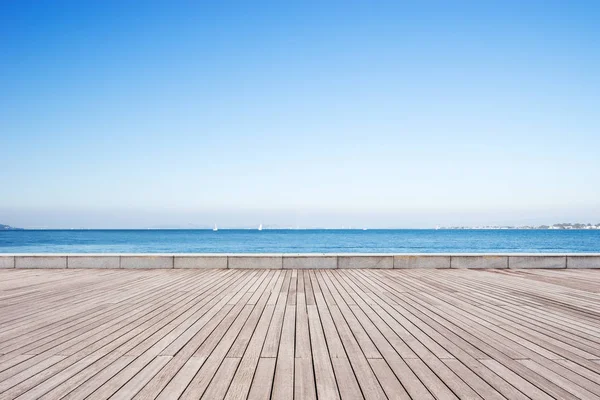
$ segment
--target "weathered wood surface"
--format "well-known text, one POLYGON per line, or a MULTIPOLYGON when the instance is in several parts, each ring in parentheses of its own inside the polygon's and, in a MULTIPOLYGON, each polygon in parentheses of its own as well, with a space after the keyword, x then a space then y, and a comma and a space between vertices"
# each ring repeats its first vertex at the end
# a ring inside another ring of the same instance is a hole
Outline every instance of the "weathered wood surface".
POLYGON ((126 399, 387 399, 600 399, 600 270, 210 270, 0 270, 0 399, 23 399, 126 399))

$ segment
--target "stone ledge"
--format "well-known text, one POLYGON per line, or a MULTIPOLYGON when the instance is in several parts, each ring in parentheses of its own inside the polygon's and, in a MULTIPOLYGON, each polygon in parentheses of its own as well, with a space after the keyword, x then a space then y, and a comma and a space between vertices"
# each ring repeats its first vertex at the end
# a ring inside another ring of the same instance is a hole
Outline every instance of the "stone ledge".
POLYGON ((208 269, 213 268, 220 269, 224 269, 228 268, 228 256, 212 255, 176 255, 174 258, 174 269, 208 269))
POLYGON ((227 259, 228 261, 228 268, 237 269, 283 269, 283 255, 228 255, 227 259))
POLYGON ((134 269, 173 269, 174 265, 174 256, 170 256, 162 255, 158 256, 156 255, 134 256, 129 255, 127 256, 121 256, 121 262, 120 267, 125 269, 129 268, 134 269))
POLYGON ((477 269, 481 268, 486 269, 504 269, 508 268, 508 256, 494 255, 483 255, 466 255, 468 256, 461 255, 451 256, 451 268, 458 268, 477 269))
POLYGON ((588 268, 593 269, 600 268, 600 255, 567 255, 566 258, 566 268, 588 268))
POLYGON ((337 268, 338 256, 320 255, 310 256, 304 255, 283 255, 283 269, 333 269, 337 268))
POLYGON ((540 268, 600 268, 600 253, 547 254, 488 253, 476 254, 466 254, 462 253, 452 254, 428 253, 412 254, 328 253, 280 254, 211 253, 151 254, 88 254, 84 253, 66 254, 0 254, 0 269, 25 268, 90 268, 105 269, 112 268, 167 269, 201 269, 205 268, 222 269, 228 268, 269 269, 343 269, 355 268, 416 269, 428 268, 432 269, 445 268, 508 268, 517 269, 540 268))
POLYGON ((15 257, 13 256, 8 256, 0 255, 0 269, 11 269, 15 268, 15 257))
POLYGON ((543 268, 548 269, 550 268, 555 269, 566 268, 566 256, 509 256, 508 264, 510 269, 524 269, 543 268))
POLYGON ((15 256, 15 268, 31 268, 54 269, 67 268, 67 256, 55 256, 35 255, 30 256, 15 256))
POLYGON ((94 268, 101 269, 120 269, 120 256, 97 256, 75 255, 69 255, 67 258, 67 268, 72 269, 79 269, 83 268, 94 269, 94 268))
POLYGON ((451 256, 429 255, 394 255, 394 268, 399 269, 445 269, 451 267, 451 256))
POLYGON ((337 267, 340 269, 361 269, 365 268, 374 269, 393 269, 394 261, 393 255, 359 255, 357 256, 353 255, 337 255, 337 267))

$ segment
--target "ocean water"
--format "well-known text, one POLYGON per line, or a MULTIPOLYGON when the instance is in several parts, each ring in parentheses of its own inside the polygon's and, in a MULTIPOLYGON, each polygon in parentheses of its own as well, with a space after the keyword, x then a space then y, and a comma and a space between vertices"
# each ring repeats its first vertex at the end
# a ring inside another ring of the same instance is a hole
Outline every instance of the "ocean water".
POLYGON ((600 252, 600 230, 407 230, 221 230, 214 232, 210 230, 44 230, 0 231, 0 253, 214 253, 430 253, 529 252, 533 253, 600 252))

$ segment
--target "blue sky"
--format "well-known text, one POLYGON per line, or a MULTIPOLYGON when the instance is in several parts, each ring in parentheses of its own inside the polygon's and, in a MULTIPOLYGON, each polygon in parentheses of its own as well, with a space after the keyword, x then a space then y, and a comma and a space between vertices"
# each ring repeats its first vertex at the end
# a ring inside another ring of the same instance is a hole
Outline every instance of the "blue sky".
POLYGON ((429 227, 438 224, 505 224, 600 220, 600 25, 600 8, 593 2, 487 2, 232 2, 4 1, 0 3, 0 223, 30 227, 72 227, 225 226, 266 225, 408 227, 429 227))

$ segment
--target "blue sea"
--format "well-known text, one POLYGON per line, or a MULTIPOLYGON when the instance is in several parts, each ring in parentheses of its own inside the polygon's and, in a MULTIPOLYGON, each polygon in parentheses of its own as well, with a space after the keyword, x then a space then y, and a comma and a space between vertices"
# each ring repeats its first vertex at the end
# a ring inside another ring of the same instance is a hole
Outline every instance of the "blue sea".
POLYGON ((531 253, 600 252, 600 230, 403 230, 221 230, 214 232, 210 230, 42 230, 0 231, 0 253, 240 253, 443 253, 526 252, 531 253))

